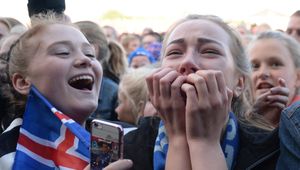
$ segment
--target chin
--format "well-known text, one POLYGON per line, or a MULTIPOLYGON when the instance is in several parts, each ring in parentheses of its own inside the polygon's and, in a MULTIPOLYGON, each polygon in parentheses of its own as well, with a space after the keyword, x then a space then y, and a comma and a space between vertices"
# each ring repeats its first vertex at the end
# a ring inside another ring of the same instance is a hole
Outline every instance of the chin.
POLYGON ((97 108, 97 104, 82 104, 84 103, 80 104, 72 108, 69 113, 71 114, 67 115, 75 121, 79 123, 83 123, 96 109, 97 108))

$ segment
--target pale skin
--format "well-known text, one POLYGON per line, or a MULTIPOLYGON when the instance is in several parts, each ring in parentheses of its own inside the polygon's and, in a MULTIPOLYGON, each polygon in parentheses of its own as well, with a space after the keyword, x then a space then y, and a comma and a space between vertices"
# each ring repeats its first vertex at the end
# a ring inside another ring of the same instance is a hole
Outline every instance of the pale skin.
MULTIPOLYGON (((30 64, 26 74, 20 73, 14 73, 12 77, 12 82, 15 89, 21 94, 28 95, 31 85, 35 85, 44 96, 61 111, 67 114, 78 123, 83 123, 87 117, 89 115, 96 109, 102 76, 102 68, 95 56, 94 48, 88 42, 82 33, 74 27, 60 24, 53 24, 44 29, 32 38, 32 42, 39 43, 39 47, 35 54, 30 59, 30 64), (82 88, 73 85, 70 82, 71 78, 83 76, 79 79, 92 79, 89 86, 82 88), (50 81, 56 80, 55 84, 50 81)), ((133 164, 131 160, 120 160, 111 164, 103 170, 123 170, 130 169, 133 164)), ((84 169, 90 169, 89 165, 84 169)))
MULTIPOLYGON (((122 159, 124 160, 119 160, 110 164, 102 170, 128 170, 133 166, 133 162, 131 160, 127 159, 122 159)), ((89 165, 83 170, 90 170, 90 165, 89 165)))
POLYGON ((55 107, 80 124, 83 124, 87 117, 95 110, 97 106, 103 71, 101 65, 97 60, 95 56, 95 51, 92 45, 90 45, 82 33, 74 27, 60 24, 53 24, 45 28, 31 38, 33 51, 35 50, 35 54, 31 56, 26 73, 21 73, 17 72, 13 74, 12 81, 14 88, 20 93, 24 95, 28 95, 32 84, 55 106, 55 107), (76 84, 82 84, 82 88, 74 85, 70 82, 76 80, 76 78, 82 80, 76 84), (39 48, 33 49, 38 46, 39 48))
POLYGON ((270 39, 264 39, 258 40, 253 44, 249 50, 249 54, 250 60, 252 64, 253 72, 251 77, 253 85, 253 91, 255 102, 253 106, 253 112, 263 115, 268 122, 274 127, 277 127, 279 123, 281 111, 288 105, 291 104, 292 100, 296 95, 296 89, 299 88, 299 69, 295 65, 291 55, 287 48, 279 40, 268 38, 270 39))
POLYGON ((256 98, 256 99, 253 106, 253 112, 256 113, 261 114, 275 127, 277 127, 280 119, 280 115, 281 111, 285 108, 288 102, 289 89, 286 86, 285 80, 280 78, 278 81, 278 86, 272 88, 256 98))
POLYGON ((178 25, 172 32, 168 38, 165 52, 163 55, 162 68, 146 78, 151 101, 161 117, 163 121, 168 135, 169 145, 165 169, 228 169, 225 160, 220 144, 222 130, 228 119, 228 114, 231 109, 231 101, 233 96, 241 94, 239 89, 243 88, 243 77, 240 77, 236 74, 231 53, 227 44, 229 43, 229 37, 225 31, 217 25, 209 21, 203 20, 191 20, 178 25))

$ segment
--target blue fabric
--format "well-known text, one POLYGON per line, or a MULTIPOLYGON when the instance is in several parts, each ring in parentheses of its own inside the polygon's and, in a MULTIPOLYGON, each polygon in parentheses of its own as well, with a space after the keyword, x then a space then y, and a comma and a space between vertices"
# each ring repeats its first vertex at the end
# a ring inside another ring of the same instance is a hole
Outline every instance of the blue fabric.
POLYGON ((156 61, 152 54, 148 51, 145 49, 141 47, 138 48, 134 51, 130 53, 128 57, 128 62, 130 66, 132 60, 133 60, 134 57, 139 56, 145 56, 149 59, 150 63, 154 63, 156 61))
POLYGON ((239 143, 238 126, 237 119, 233 113, 231 112, 230 112, 228 121, 224 137, 221 144, 222 148, 223 151, 225 156, 228 169, 233 169, 235 162, 234 162, 236 158, 238 149, 237 150, 239 143))
POLYGON ((283 110, 281 114, 281 118, 279 127, 280 149, 280 155, 277 164, 277 168, 278 170, 285 169, 299 169, 300 165, 300 101, 294 103, 290 106, 283 110))
POLYGON ((82 169, 89 163, 90 157, 89 147, 90 145, 90 134, 81 126, 53 107, 38 91, 35 87, 32 87, 28 98, 18 141, 15 159, 14 162, 13 169, 17 170, 18 169, 34 170, 39 169, 56 169, 64 167, 74 169, 82 169))
MULTIPOLYGON (((235 163, 238 147, 239 142, 238 127, 237 119, 234 114, 231 111, 229 114, 229 120, 226 129, 224 137, 222 140, 221 146, 225 156, 228 169, 233 169, 235 163)), ((166 159, 168 148, 168 138, 162 120, 159 127, 159 130, 155 144, 154 153, 154 170, 164 170, 165 168, 166 159)))
POLYGON ((100 93, 98 101, 98 106, 96 110, 91 116, 92 118, 103 119, 113 121, 117 121, 117 114, 115 111, 116 106, 117 108, 118 94, 118 84, 117 84, 109 78, 105 77, 103 77, 101 85, 100 93))
POLYGON ((147 50, 151 53, 156 61, 160 61, 160 57, 161 53, 162 43, 160 42, 154 42, 150 44, 146 49, 147 50))

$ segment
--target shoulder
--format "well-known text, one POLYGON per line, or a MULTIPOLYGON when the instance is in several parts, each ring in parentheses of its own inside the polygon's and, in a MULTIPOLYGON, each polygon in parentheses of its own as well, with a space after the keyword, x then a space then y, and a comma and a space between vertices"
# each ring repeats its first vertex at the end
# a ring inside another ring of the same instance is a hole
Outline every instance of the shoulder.
POLYGON ((279 129, 277 128, 271 131, 265 130, 254 126, 243 124, 245 123, 239 123, 238 130, 239 128, 239 136, 241 144, 242 145, 248 143, 252 145, 252 144, 259 145, 266 145, 271 144, 277 147, 279 147, 279 138, 278 133, 279 129))
POLYGON ((139 119, 138 128, 130 132, 124 136, 124 141, 128 142, 126 143, 141 144, 145 143, 149 144, 150 143, 152 148, 152 144, 153 146, 158 132, 158 128, 160 121, 159 117, 149 116, 150 117, 142 117, 139 119))
POLYGON ((282 113, 282 117, 284 118, 283 120, 287 119, 288 120, 299 120, 300 118, 300 101, 296 101, 298 102, 295 102, 291 105, 283 110, 282 113))
POLYGON ((101 87, 101 91, 99 92, 105 92, 116 93, 118 90, 118 84, 116 83, 108 77, 104 77, 102 78, 101 87))
POLYGON ((279 128, 279 137, 281 138, 282 142, 288 142, 293 141, 299 144, 300 144, 299 133, 300 135, 300 101, 299 101, 297 102, 296 102, 291 105, 283 110, 281 114, 281 118, 279 128))
POLYGON ((236 167, 239 169, 245 169, 251 167, 263 167, 268 169, 270 167, 274 167, 278 158, 279 154, 279 145, 278 128, 272 131, 268 131, 252 126, 246 125, 242 123, 239 123, 239 149, 237 157, 236 167))
POLYGON ((107 77, 103 77, 102 82, 103 86, 106 87, 116 89, 118 89, 118 84, 109 78, 107 77))
POLYGON ((283 169, 287 167, 291 167, 291 169, 298 169, 295 167, 299 167, 300 163, 299 161, 300 149, 299 144, 300 146, 300 140, 299 136, 300 132, 300 103, 299 101, 294 103, 290 106, 283 110, 281 114, 281 118, 279 128, 279 134, 281 147, 280 148, 281 153, 278 161, 278 165, 277 165, 279 169, 283 169))

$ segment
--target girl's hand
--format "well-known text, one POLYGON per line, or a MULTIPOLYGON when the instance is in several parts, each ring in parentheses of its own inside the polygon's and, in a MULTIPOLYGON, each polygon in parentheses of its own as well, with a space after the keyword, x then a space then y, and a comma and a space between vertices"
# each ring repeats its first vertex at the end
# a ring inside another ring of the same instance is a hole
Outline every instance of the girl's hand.
POLYGON ((191 169, 191 163, 189 155, 189 150, 186 138, 185 117, 185 96, 182 95, 181 86, 186 81, 186 77, 179 74, 177 71, 170 68, 162 68, 156 72, 146 78, 147 83, 149 91, 151 101, 156 109, 157 109, 158 113, 163 121, 168 136, 169 146, 167 154, 166 163, 165 169, 173 169, 171 170, 180 169, 191 169))
POLYGON ((181 89, 182 84, 186 81, 186 77, 179 74, 176 70, 169 68, 161 68, 146 78, 147 84, 149 91, 150 98, 153 105, 157 110, 161 118, 164 122, 167 133, 169 138, 176 136, 185 137, 185 98, 182 94, 181 89))
POLYGON ((258 96, 254 103, 252 108, 252 112, 259 114, 264 116, 267 121, 270 122, 273 126, 277 126, 279 122, 281 111, 287 106, 289 99, 289 89, 288 89, 284 79, 281 78, 278 80, 279 84, 278 86, 272 88, 265 93, 261 94, 263 95, 258 96))
POLYGON ((203 169, 227 169, 225 158, 221 148, 220 141, 222 130, 227 123, 228 119, 228 114, 231 109, 231 102, 233 95, 232 91, 227 88, 226 85, 223 74, 219 71, 207 70, 201 70, 187 76, 187 83, 183 83, 182 89, 186 94, 187 97, 186 102, 186 132, 189 150, 192 169, 198 169, 199 167, 203 167, 203 169))
POLYGON ((270 90, 263 94, 259 96, 258 96, 254 103, 253 108, 253 112, 263 115, 266 110, 270 110, 270 108, 275 108, 280 112, 285 108, 288 103, 289 98, 289 90, 286 85, 285 80, 280 78, 278 81, 279 83, 279 85, 270 89, 270 90))
POLYGON ((188 75, 187 80, 188 83, 183 83, 182 89, 185 93, 187 97, 186 106, 186 131, 188 142, 195 141, 207 142, 211 144, 213 143, 218 145, 221 137, 222 130, 227 122, 228 118, 228 114, 231 110, 231 103, 233 95, 232 91, 227 88, 223 74, 219 71, 211 70, 200 70, 195 73, 188 75))
POLYGON ((133 162, 131 160, 127 159, 121 159, 123 160, 119 160, 114 162, 110 164, 102 170, 128 170, 133 166, 133 162))
MULTIPOLYGON (((114 162, 110 164, 102 170, 128 170, 133 166, 133 162, 132 161, 128 159, 126 159, 120 160, 122 159, 119 160, 114 162)), ((89 165, 83 170, 90 170, 90 165, 89 165)))

